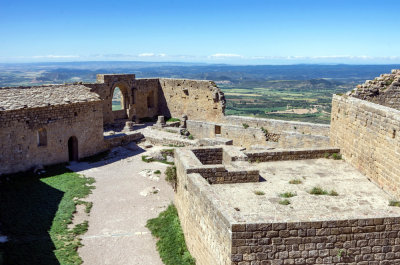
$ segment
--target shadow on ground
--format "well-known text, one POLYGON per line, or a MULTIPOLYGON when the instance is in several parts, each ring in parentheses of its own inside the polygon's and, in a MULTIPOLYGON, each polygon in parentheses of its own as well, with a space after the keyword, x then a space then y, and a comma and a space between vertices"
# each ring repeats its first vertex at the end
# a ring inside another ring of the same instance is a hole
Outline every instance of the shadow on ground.
POLYGON ((3 176, 0 179, 0 234, 7 236, 8 240, 6 243, 0 243, 0 264, 46 264, 50 265, 59 263, 53 252, 55 248, 48 232, 51 226, 64 192, 49 186, 41 181, 38 176, 31 173, 21 173, 13 175, 3 176))

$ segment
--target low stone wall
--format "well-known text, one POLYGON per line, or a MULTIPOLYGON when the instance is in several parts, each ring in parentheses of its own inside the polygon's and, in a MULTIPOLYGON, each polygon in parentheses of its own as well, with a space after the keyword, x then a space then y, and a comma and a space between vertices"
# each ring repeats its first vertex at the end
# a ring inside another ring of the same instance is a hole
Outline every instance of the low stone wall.
POLYGON ((223 184, 238 183, 259 182, 259 170, 228 170, 223 166, 217 166, 213 165, 211 166, 207 166, 199 168, 192 168, 187 170, 187 174, 194 173, 198 173, 211 184, 223 184))
MULTIPOLYGON (((256 145, 260 145, 268 147, 293 148, 302 148, 327 147, 330 145, 329 138, 326 134, 325 130, 330 128, 326 125, 295 123, 300 129, 293 129, 293 124, 290 122, 276 121, 266 124, 262 123, 255 123, 257 119, 249 118, 253 123, 248 124, 246 119, 249 117, 240 117, 240 119, 235 120, 234 124, 224 123, 218 123, 188 120, 187 123, 187 130, 197 138, 210 138, 221 137, 233 140, 233 145, 249 148, 256 145), (269 126, 275 126, 277 123, 281 127, 266 127, 269 126), (262 127, 267 130, 267 134, 260 128, 262 127), (315 132, 311 129, 315 127, 316 128, 315 132), (287 129, 289 131, 283 131, 283 129, 287 129), (244 123, 239 124, 240 120, 244 123)), ((230 117, 234 116, 226 116, 230 117)))
POLYGON ((400 128, 400 111, 356 98, 343 96, 334 95, 332 103, 331 138, 331 142, 332 146, 339 147, 346 161, 352 165, 376 183, 382 188, 400 200, 400 162, 399 156, 400 144, 399 136, 400 128))
POLYGON ((218 164, 222 164, 223 153, 223 149, 221 148, 206 148, 208 147, 204 148, 192 149, 192 151, 195 155, 200 161, 203 165, 218 164))
POLYGON ((135 133, 123 134, 118 134, 105 137, 104 139, 106 148, 109 149, 119 146, 127 144, 131 142, 137 141, 143 138, 143 134, 139 132, 135 133))
POLYGON ((147 136, 146 134, 146 141, 147 141, 154 145, 169 145, 181 147, 185 146, 189 146, 194 147, 199 145, 197 140, 182 139, 178 139, 159 137, 147 136))
POLYGON ((302 134, 308 134, 325 136, 329 136, 330 129, 330 125, 321 124, 317 124, 304 122, 288 121, 269 119, 248 117, 240 116, 224 116, 224 119, 221 120, 222 123, 226 123, 234 125, 238 125, 247 124, 252 127, 260 128, 263 127, 269 131, 273 133, 280 134, 283 132, 296 132, 302 134))
POLYGON ((253 162, 257 161, 258 162, 276 161, 285 160, 298 160, 311 159, 322 158, 326 156, 327 154, 330 155, 334 153, 340 153, 340 149, 336 148, 321 148, 319 149, 308 149, 286 150, 262 151, 249 151, 243 152, 248 156, 248 161, 253 162))
POLYGON ((375 218, 373 219, 337 220, 317 222, 275 223, 262 223, 232 224, 232 265, 265 264, 358 264, 362 265, 373 264, 400 264, 400 218, 375 218))

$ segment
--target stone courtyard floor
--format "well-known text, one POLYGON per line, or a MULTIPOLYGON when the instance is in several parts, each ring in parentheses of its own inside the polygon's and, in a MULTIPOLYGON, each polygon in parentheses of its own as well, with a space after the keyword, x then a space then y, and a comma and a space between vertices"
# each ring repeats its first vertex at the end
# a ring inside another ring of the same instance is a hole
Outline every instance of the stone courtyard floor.
POLYGON ((163 149, 167 147, 152 147, 147 151, 133 146, 132 150, 122 147, 115 148, 106 160, 94 163, 74 163, 69 168, 88 177, 92 177, 96 180, 94 192, 88 196, 87 201, 94 202, 89 217, 83 212, 78 212, 75 218, 81 220, 88 220, 89 226, 88 232, 81 237, 83 245, 78 251, 85 264, 108 264, 116 265, 121 264, 141 265, 146 264, 159 265, 163 264, 156 249, 156 241, 145 226, 147 220, 158 216, 173 200, 173 191, 171 187, 164 179, 164 172, 168 165, 157 162, 147 163, 142 161, 141 156, 157 149, 163 149), (159 169, 162 173, 159 177, 153 172, 159 169))
POLYGON ((393 217, 400 216, 400 207, 389 207, 389 202, 392 198, 346 162, 342 160, 321 159, 284 161, 257 163, 251 165, 260 170, 260 174, 266 181, 257 183, 221 184, 212 185, 211 188, 220 199, 223 209, 233 209, 229 211, 237 222, 283 222, 316 221, 373 218, 378 217, 393 217), (335 190, 339 196, 319 195, 313 195, 308 192, 313 188, 318 186, 328 191, 335 190), (290 205, 282 205, 278 202, 284 199, 278 195, 289 191, 297 195, 286 199, 290 200, 290 205), (301 180, 301 184, 289 184, 289 180, 301 180), (256 191, 264 195, 255 195, 256 191))

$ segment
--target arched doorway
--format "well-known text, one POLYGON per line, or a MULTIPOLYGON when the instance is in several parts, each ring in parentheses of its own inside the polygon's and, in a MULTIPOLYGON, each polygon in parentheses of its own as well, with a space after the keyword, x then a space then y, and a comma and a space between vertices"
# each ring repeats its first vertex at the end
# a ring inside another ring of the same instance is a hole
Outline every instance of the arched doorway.
POLYGON ((126 119, 127 117, 127 110, 129 106, 128 97, 128 92, 125 86, 121 84, 118 85, 113 88, 112 93, 112 98, 111 105, 114 118, 114 120, 117 119, 126 119))
POLYGON ((78 161, 79 157, 78 152, 78 139, 74 136, 73 136, 69 138, 68 143, 68 147, 69 161, 78 161))

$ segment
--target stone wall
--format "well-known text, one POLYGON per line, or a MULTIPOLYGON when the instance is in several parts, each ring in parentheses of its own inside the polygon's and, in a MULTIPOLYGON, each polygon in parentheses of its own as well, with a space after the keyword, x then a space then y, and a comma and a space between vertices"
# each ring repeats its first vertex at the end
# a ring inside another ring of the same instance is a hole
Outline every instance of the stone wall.
POLYGON ((223 153, 223 149, 221 148, 209 148, 205 147, 205 148, 192 149, 192 151, 195 155, 200 161, 203 165, 218 164, 222 164, 223 153))
POLYGON ((27 170, 37 165, 47 165, 69 161, 68 146, 68 139, 73 136, 77 137, 78 143, 78 152, 79 158, 90 156, 105 150, 103 135, 103 121, 102 102, 96 100, 95 102, 68 104, 37 108, 23 109, 11 111, 0 111, 0 172, 1 174, 27 170), (39 131, 44 129, 46 141, 39 144, 38 139, 39 131))
POLYGON ((248 117, 238 116, 225 116, 223 120, 221 120, 222 123, 226 123, 234 125, 242 126, 242 124, 247 124, 252 127, 260 128, 263 127, 272 133, 279 134, 286 132, 294 132, 307 135, 310 134, 312 135, 329 136, 330 126, 323 124, 317 124, 304 122, 288 121, 269 119, 248 117))
POLYGON ((248 161, 253 162, 257 161, 260 162, 274 161, 293 160, 302 160, 309 159, 324 158, 325 156, 340 152, 340 149, 336 148, 321 148, 317 149, 298 149, 288 150, 266 151, 249 151, 243 152, 248 156, 248 161))
POLYGON ((400 110, 400 70, 392 70, 391 74, 383 74, 376 78, 372 80, 368 80, 363 84, 359 85, 352 91, 348 94, 354 97, 389 107, 400 110))
POLYGON ((97 83, 85 83, 84 86, 91 88, 91 90, 99 95, 103 102, 103 119, 104 124, 109 124, 113 123, 116 119, 132 119, 135 114, 135 108, 133 104, 134 97, 133 92, 133 88, 135 80, 135 74, 97 74, 97 83), (114 91, 117 86, 120 89, 124 111, 112 111, 112 100, 114 91), (125 110, 125 116, 123 114, 125 110))
POLYGON ((355 167, 387 192, 400 199, 400 165, 399 160, 400 144, 399 136, 400 128, 400 111, 387 107, 379 105, 352 97, 334 95, 332 103, 331 133, 331 145, 339 148, 346 161, 355 167))
POLYGON ((160 85, 159 104, 159 113, 164 116, 180 118, 183 114, 187 115, 189 119, 193 119, 207 121, 218 121, 223 117, 225 108, 225 100, 223 92, 216 86, 214 82, 205 80, 167 79, 163 78, 159 80, 160 85))
POLYGON ((177 190, 175 195, 174 202, 178 212, 186 243, 189 250, 192 255, 196 260, 196 264, 201 265, 227 265, 231 264, 230 258, 231 254, 231 246, 230 223, 223 214, 218 212, 216 204, 218 204, 214 194, 207 188, 209 185, 203 177, 198 174, 187 174, 187 161, 179 150, 175 150, 175 162, 177 170, 177 190))
POLYGON ((115 147, 127 144, 131 142, 135 142, 143 138, 143 134, 140 132, 131 132, 133 133, 125 134, 120 134, 112 135, 104 137, 105 147, 106 149, 110 149, 115 147))
MULTIPOLYGON (((329 126, 315 124, 293 123, 300 127, 294 128, 291 122, 268 120, 268 124, 262 119, 257 119, 249 118, 251 122, 247 124, 247 117, 239 117, 233 124, 225 123, 217 123, 192 120, 187 120, 187 128, 189 132, 197 138, 210 138, 221 137, 233 140, 233 145, 249 148, 260 145, 267 147, 292 148, 303 148, 326 147, 330 145, 328 134, 329 126), (267 133, 260 128, 262 127, 267 130, 267 133), (245 127, 243 124, 250 125, 245 127)), ((224 117, 229 121, 233 121, 232 116, 224 117)))
POLYGON ((160 97, 160 87, 158 79, 136 79, 134 87, 134 104, 136 119, 139 119, 147 117, 152 117, 160 115, 160 106, 161 102, 160 97))
POLYGON ((232 265, 267 264, 358 264, 362 265, 377 264, 400 264, 400 218, 375 218, 373 219, 337 220, 317 222, 273 223, 260 223, 232 224, 232 265))

